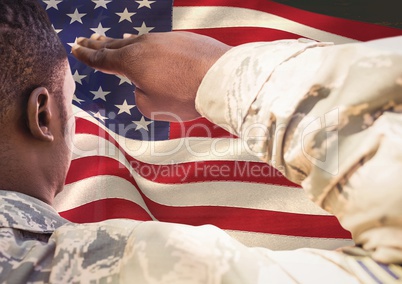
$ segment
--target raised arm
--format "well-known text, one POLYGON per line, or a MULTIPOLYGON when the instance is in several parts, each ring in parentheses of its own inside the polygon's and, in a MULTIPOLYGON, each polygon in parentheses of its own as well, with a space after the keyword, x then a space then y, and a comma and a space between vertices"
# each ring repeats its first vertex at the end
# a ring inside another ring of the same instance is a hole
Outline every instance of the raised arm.
MULTIPOLYGON (((136 86, 136 105, 145 116, 151 117, 151 112, 160 112, 173 113, 182 120, 190 120, 200 116, 196 110, 194 102, 197 90, 204 76, 209 69, 230 47, 211 38, 190 33, 181 32, 161 33, 148 34, 140 36, 130 35, 124 39, 112 39, 94 34, 90 39, 79 38, 72 51, 75 56, 88 65, 105 72, 123 75, 130 79, 136 86)), ((172 115, 160 115, 153 118, 172 120, 172 115)))
POLYGON ((125 75, 141 89, 136 96, 141 111, 146 115, 154 111, 168 111, 187 119, 195 118, 199 113, 230 131, 242 137, 252 152, 284 173, 287 178, 302 185, 312 199, 323 208, 336 215, 344 227, 352 232, 353 239, 378 261, 402 263, 402 183, 399 178, 402 168, 402 115, 402 62, 401 47, 395 51, 369 47, 365 44, 354 44, 337 46, 306 40, 287 40, 264 43, 254 43, 232 48, 206 37, 185 33, 166 33, 116 40, 104 38, 80 39, 72 51, 77 57, 89 65, 104 71, 125 75))

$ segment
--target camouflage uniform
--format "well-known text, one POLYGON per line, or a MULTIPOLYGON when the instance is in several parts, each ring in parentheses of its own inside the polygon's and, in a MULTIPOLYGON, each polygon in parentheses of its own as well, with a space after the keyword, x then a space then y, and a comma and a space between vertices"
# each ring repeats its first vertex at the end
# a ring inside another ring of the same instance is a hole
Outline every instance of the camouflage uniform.
POLYGON ((356 242, 367 249, 351 248, 340 252, 311 249, 288 251, 273 251, 262 248, 250 248, 241 244, 216 227, 210 226, 195 227, 157 222, 141 222, 119 219, 90 224, 73 224, 63 219, 48 205, 38 200, 20 193, 0 191, 0 283, 50 282, 55 283, 360 283, 390 283, 402 280, 402 268, 397 264, 383 265, 375 262, 373 258, 391 263, 401 262, 401 200, 401 192, 397 178, 401 159, 399 147, 402 122, 399 117, 402 77, 402 56, 395 53, 372 50, 362 45, 334 47, 307 41, 280 41, 278 42, 249 44, 232 49, 215 64, 204 79, 197 96, 197 107, 201 113, 235 133, 243 136, 253 152, 272 164, 294 181, 300 183, 317 203, 336 214, 344 226, 352 231, 356 242), (384 160, 389 163, 384 171, 384 160))
POLYGON ((0 191, 0 283, 187 283, 332 283, 356 283, 357 279, 365 283, 371 283, 372 277, 364 268, 368 267, 387 283, 402 277, 402 270, 396 266, 381 266, 367 257, 352 257, 342 253, 312 249, 304 249, 292 251, 275 252, 262 248, 249 248, 238 242, 214 226, 204 226, 196 227, 158 222, 141 222, 119 219, 90 224, 73 224, 63 219, 48 205, 38 200, 20 193, 0 191))
POLYGON ((336 216, 344 227, 350 231, 356 244, 363 246, 376 260, 388 263, 402 263, 402 182, 400 178, 402 165, 402 36, 365 44, 333 45, 306 40, 286 40, 269 43, 253 43, 232 49, 215 64, 204 79, 198 91, 196 106, 200 113, 245 140, 252 152, 281 171, 286 177, 302 186, 313 201, 336 216))

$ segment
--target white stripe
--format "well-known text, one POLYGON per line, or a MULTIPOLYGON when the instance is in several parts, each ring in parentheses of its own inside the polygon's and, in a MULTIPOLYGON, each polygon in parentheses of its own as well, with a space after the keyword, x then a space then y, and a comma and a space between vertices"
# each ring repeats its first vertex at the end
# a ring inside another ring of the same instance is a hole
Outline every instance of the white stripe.
POLYGON ((358 41, 311 27, 299 23, 276 15, 255 10, 233 7, 173 7, 173 30, 199 29, 212 28, 245 27, 256 27, 276 29, 288 32, 319 41, 329 42, 333 42, 337 44, 345 43, 358 42, 358 41))
MULTIPOLYGON (((167 185, 153 182, 142 177, 134 171, 132 167, 139 169, 135 164, 131 165, 114 145, 108 141, 95 135, 83 134, 76 135, 75 145, 80 149, 87 149, 78 155, 75 155, 74 158, 90 156, 103 156, 112 158, 118 161, 128 168, 143 191, 148 197, 158 203, 173 206, 217 205, 218 206, 224 204, 228 206, 260 209, 307 214, 327 215, 327 213, 315 205, 307 198, 302 190, 297 189, 290 187, 242 182, 204 182, 200 183, 167 185)), ((224 159, 231 160, 250 160, 250 156, 233 156, 229 155, 222 157, 212 155, 205 159, 205 157, 196 157, 187 152, 186 148, 179 151, 168 159, 154 155, 149 151, 140 155, 133 155, 141 161, 156 164, 172 164, 172 161, 180 162, 212 160, 220 160, 224 159)), ((201 164, 195 164, 197 168, 197 175, 209 174, 212 169, 205 167, 201 164)), ((241 172, 251 175, 251 168, 239 168, 237 173, 241 175, 241 172)), ((146 176, 153 169, 144 165, 141 169, 146 176)), ((211 141, 204 141, 197 146, 203 147, 211 141)), ((165 172, 157 172, 156 175, 170 174, 165 172)), ((179 172, 185 178, 189 173, 179 172)), ((172 170, 178 170, 178 168, 173 166, 172 170)), ((134 143, 137 141, 130 141, 134 143)))
MULTIPOLYGON (((328 213, 317 206, 309 200, 301 189, 271 185, 251 183, 233 182, 208 182, 185 184, 177 184, 171 185, 152 182, 140 176, 134 172, 133 176, 141 190, 148 198, 155 202, 163 205, 175 207, 194 206, 222 206, 268 210, 291 213, 322 215, 328 215, 328 213)), ((92 177, 81 180, 66 186, 64 190, 56 197, 55 204, 55 208, 59 211, 64 211, 69 210, 96 200, 115 197, 133 201, 138 204, 149 212, 137 190, 131 183, 119 177, 106 175, 92 177)))
MULTIPOLYGON (((155 142, 151 141, 144 141, 130 140, 123 137, 114 137, 117 142, 129 155, 142 162, 163 165, 175 163, 193 162, 200 161, 218 161, 222 160, 233 161, 243 161, 262 162, 257 158, 244 149, 244 142, 238 139, 218 139, 220 140, 207 139, 203 140, 199 139, 193 141, 190 139, 182 139, 186 141, 159 141, 155 142)), ((104 153, 115 158, 120 161, 123 156, 122 152, 112 143, 101 137, 90 134, 77 134, 74 139, 73 158, 85 157, 97 155, 104 155, 104 153)))
POLYGON ((302 189, 272 185, 241 182, 227 182, 223 181, 215 182, 206 182, 186 184, 163 184, 150 181, 142 177, 134 172, 133 175, 138 185, 146 196, 155 202, 169 206, 181 207, 182 206, 222 206, 268 210, 292 213, 322 215, 329 215, 328 213, 310 201, 307 197, 302 189))
POLYGON ((63 191, 56 196, 53 206, 59 212, 70 210, 97 200, 112 198, 118 198, 134 202, 145 210, 154 219, 151 213, 148 209, 137 189, 129 182, 121 178, 112 176, 98 176, 85 179, 79 181, 65 186, 63 191))
POLYGON ((242 243, 247 246, 252 247, 264 247, 273 250, 290 250, 302 248, 313 248, 331 250, 346 246, 351 246, 354 244, 352 240, 346 239, 339 239, 319 238, 281 235, 260 233, 228 230, 225 230, 228 234, 242 243))
MULTIPOLYGON (((93 145, 94 149, 97 149, 95 153, 88 151, 84 152, 80 157, 75 156, 75 160, 86 156, 100 156, 113 158, 125 166, 134 177, 138 185, 147 196, 154 201, 164 205, 175 206, 214 205, 218 206, 223 204, 229 206, 271 210, 307 214, 327 215, 327 213, 318 207, 309 200, 301 189, 275 185, 244 182, 236 182, 223 181, 176 184, 163 184, 154 182, 143 177, 134 170, 140 171, 145 176, 160 176, 173 174, 177 174, 183 178, 183 183, 190 174, 181 170, 170 163, 164 163, 173 166, 168 168, 175 172, 168 172, 166 168, 162 168, 156 169, 144 164, 141 168, 135 163, 130 164, 116 147, 108 141, 93 135, 81 134, 77 136, 76 144, 93 145), (98 141, 104 141, 104 145, 99 147, 98 141)), ((201 163, 195 163, 195 174, 202 177, 211 174, 218 174, 215 169, 201 163)), ((235 175, 249 176, 253 176, 253 168, 246 165, 235 164, 235 175)), ((146 155, 142 155, 141 160, 146 159, 146 155)), ((216 157, 210 157, 215 159, 220 160, 216 157)), ((276 174, 273 170, 271 174, 276 174)))
MULTIPOLYGON (((85 179, 67 186, 63 192, 56 196, 54 207, 60 212, 72 209, 91 202, 97 200, 108 198, 121 198, 135 203, 143 208, 155 220, 147 208, 142 198, 134 187, 128 182, 120 178, 108 176, 100 176, 98 177, 85 179)), ((334 249, 343 246, 352 245, 351 240, 341 239, 335 239, 300 237, 272 234, 228 230, 224 230, 230 235, 237 240, 247 246, 254 247, 265 247, 274 250, 287 250, 308 247, 324 249, 334 249)))
MULTIPOLYGON (((76 117, 82 118, 88 120, 107 132, 110 136, 114 138, 121 147, 129 154, 142 162, 158 164, 167 164, 185 162, 213 160, 248 161, 253 161, 258 162, 260 161, 247 146, 246 142, 240 139, 224 138, 200 138, 192 137, 160 141, 146 141, 129 139, 119 135, 111 131, 89 114, 74 105, 73 108, 76 117)), ((89 134, 76 134, 73 144, 73 158, 96 155, 103 152, 112 153, 111 155, 122 155, 113 151, 118 150, 109 142, 101 137, 89 134)))

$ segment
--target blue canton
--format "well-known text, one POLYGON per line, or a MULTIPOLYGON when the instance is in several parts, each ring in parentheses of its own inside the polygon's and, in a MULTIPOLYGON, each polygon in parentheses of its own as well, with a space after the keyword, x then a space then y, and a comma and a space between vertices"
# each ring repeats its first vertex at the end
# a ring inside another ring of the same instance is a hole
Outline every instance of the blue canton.
POLYGON ((142 115, 136 107, 134 95, 135 88, 128 79, 98 72, 76 60, 71 53, 71 48, 77 37, 88 37, 95 33, 101 34, 110 37, 121 38, 124 33, 143 34, 150 32, 166 32, 172 30, 172 0, 160 0, 154 1, 144 0, 138 1, 128 0, 40 0, 41 3, 46 10, 53 24, 67 51, 72 73, 77 87, 74 98, 73 104, 92 115, 112 131, 128 138, 139 140, 166 140, 169 136, 169 122, 152 121, 142 115))

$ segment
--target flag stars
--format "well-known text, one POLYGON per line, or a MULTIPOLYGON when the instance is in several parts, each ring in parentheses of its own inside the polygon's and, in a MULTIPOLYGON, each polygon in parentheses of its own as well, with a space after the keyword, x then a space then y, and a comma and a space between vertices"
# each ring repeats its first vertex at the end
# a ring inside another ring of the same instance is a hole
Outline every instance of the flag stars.
POLYGON ((138 31, 138 35, 146 34, 150 32, 150 31, 154 29, 154 27, 147 27, 144 21, 141 26, 142 27, 134 27, 134 29, 138 31))
POLYGON ((131 109, 135 107, 135 105, 130 105, 127 103, 127 99, 126 101, 125 99, 122 105, 115 105, 115 106, 120 109, 119 110, 118 114, 126 113, 130 115, 131 115, 131 109))
POLYGON ((61 29, 56 29, 52 23, 52 26, 54 30, 57 34, 61 32, 63 30, 61 29))
POLYGON ((125 8, 125 10, 121 13, 116 13, 120 18, 119 23, 125 20, 126 20, 132 23, 131 17, 137 13, 132 13, 128 12, 127 8, 125 8))
POLYGON ((80 84, 81 86, 82 84, 82 79, 88 76, 84 75, 80 75, 77 69, 73 75, 74 80, 75 82, 80 84))
POLYGON ((46 5, 46 10, 51 9, 49 8, 53 8, 57 10, 58 10, 58 6, 56 6, 62 2, 62 0, 43 0, 43 1, 47 6, 46 5))
POLYGON ((112 1, 110 0, 92 0, 92 3, 93 1, 96 5, 94 9, 96 9, 100 7, 102 7, 106 9, 107 9, 107 4, 108 4, 112 1))
POLYGON ((140 1, 134 1, 137 2, 139 5, 138 9, 143 8, 141 7, 145 7, 151 9, 151 4, 152 4, 157 1, 142 0, 140 1))
POLYGON ((105 102, 106 100, 106 96, 112 92, 107 92, 103 91, 102 87, 99 87, 98 91, 91 91, 91 92, 94 96, 93 100, 100 99, 104 100, 105 102))
POLYGON ((137 126, 135 130, 137 131, 138 130, 143 129, 147 131, 149 131, 148 126, 148 125, 152 123, 152 121, 146 121, 142 115, 142 117, 140 121, 133 121, 137 126))
MULTIPOLYGON (((77 37, 76 37, 74 42, 72 43, 66 43, 71 47, 72 47, 77 44, 77 37)), ((72 51, 71 50, 71 52, 72 52, 72 51)))
POLYGON ((108 118, 104 116, 98 111, 97 113, 91 112, 92 113, 94 117, 98 119, 104 123, 108 118))
POLYGON ((119 86, 125 83, 132 84, 131 82, 127 77, 119 75, 115 75, 120 79, 119 86))
POLYGON ((104 36, 106 36, 106 32, 111 29, 109 28, 104 28, 100 22, 97 28, 91 28, 92 31, 97 34, 104 36))
POLYGON ((85 101, 81 99, 80 99, 75 95, 77 94, 74 94, 73 99, 73 101, 78 102, 76 103, 80 104, 85 101))
POLYGON ((86 13, 80 13, 79 14, 78 9, 75 9, 74 13, 72 14, 67 14, 71 19, 70 24, 74 23, 76 21, 82 24, 83 24, 82 19, 80 19, 86 15, 86 13))

